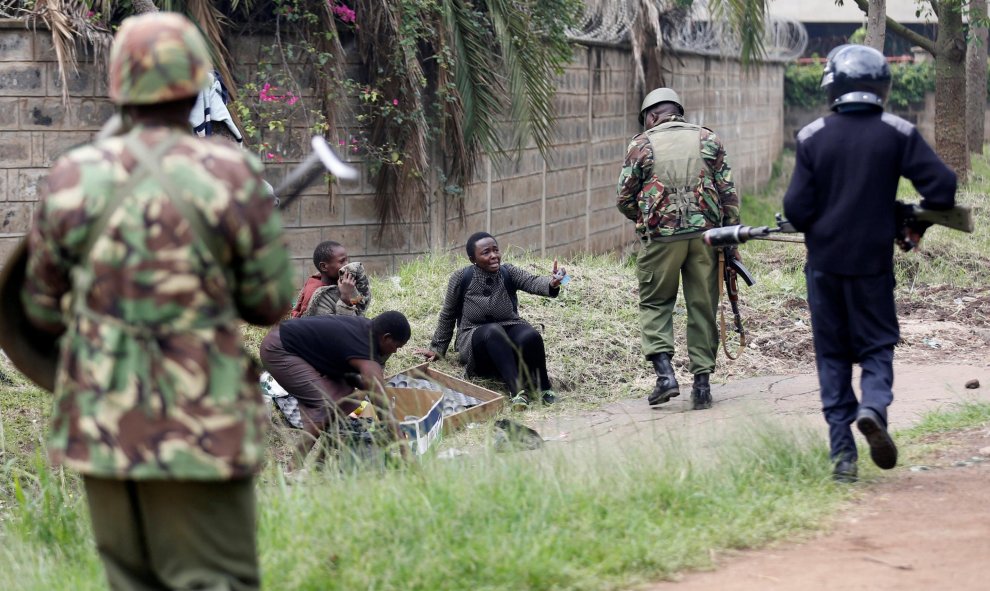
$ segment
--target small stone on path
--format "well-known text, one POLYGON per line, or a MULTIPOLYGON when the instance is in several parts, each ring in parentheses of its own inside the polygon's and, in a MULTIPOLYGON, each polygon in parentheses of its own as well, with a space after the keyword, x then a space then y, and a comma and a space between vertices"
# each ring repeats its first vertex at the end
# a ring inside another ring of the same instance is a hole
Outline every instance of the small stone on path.
POLYGON ((979 450, 978 453, 984 456, 990 456, 990 446, 986 447, 984 447, 979 450))
POLYGON ((980 383, 978 379, 971 379, 965 383, 965 388, 968 389, 977 389, 980 387, 980 383))

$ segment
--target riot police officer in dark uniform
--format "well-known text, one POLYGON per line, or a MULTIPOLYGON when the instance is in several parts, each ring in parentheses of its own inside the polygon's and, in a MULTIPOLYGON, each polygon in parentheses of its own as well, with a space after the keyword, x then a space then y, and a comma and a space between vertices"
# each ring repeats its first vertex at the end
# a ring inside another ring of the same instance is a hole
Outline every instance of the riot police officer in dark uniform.
MULTIPOLYGON (((836 481, 855 481, 857 452, 851 428, 853 421, 868 441, 873 461, 882 469, 896 466, 897 448, 887 431, 887 409, 893 398, 893 350, 900 337, 894 302, 893 246, 898 233, 896 192, 901 175, 909 179, 923 198, 921 207, 947 210, 955 205, 956 176, 938 157, 912 124, 882 109, 892 80, 883 54, 866 46, 848 45, 834 49, 827 62, 822 81, 833 114, 815 121, 798 132, 795 170, 784 200, 784 213, 798 231, 804 232, 807 249, 806 279, 823 410, 830 432, 830 452, 836 481), (858 402, 851 385, 853 363, 860 363, 862 400, 858 402)), ((918 239, 923 228, 914 229, 918 239)))

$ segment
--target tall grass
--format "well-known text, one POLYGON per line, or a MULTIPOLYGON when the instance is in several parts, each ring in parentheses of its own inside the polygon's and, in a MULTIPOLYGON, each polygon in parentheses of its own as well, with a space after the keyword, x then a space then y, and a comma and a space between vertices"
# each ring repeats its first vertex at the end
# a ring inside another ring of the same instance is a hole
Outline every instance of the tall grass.
MULTIPOLYGON (((808 434, 757 423, 733 435, 720 437, 712 449, 694 451, 675 440, 649 448, 613 446, 506 455, 482 454, 459 461, 430 460, 402 471, 339 474, 324 471, 291 485, 269 470, 260 483, 260 548, 266 589, 505 589, 612 589, 710 564, 712 549, 750 547, 817 524, 849 493, 830 483, 825 449, 808 434)), ((35 483, 36 495, 17 500, 0 532, 0 589, 98 589, 102 578, 82 517, 85 505, 70 486, 48 477, 35 483)))

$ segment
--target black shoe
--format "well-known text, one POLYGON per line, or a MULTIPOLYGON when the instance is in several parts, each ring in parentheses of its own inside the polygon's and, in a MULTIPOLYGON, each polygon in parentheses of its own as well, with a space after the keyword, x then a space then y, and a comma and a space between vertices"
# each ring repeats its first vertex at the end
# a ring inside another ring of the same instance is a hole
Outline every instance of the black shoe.
POLYGON ((858 479, 858 472, 856 462, 851 460, 840 460, 835 465, 833 471, 833 481, 841 483, 855 483, 858 479))
POLYGON ((879 468, 887 470, 894 468, 897 462, 897 448, 893 440, 890 436, 881 418, 874 410, 861 407, 857 415, 856 424, 861 433, 865 436, 870 448, 871 459, 879 468))
POLYGON ((657 379, 654 389, 648 398, 648 405, 653 406, 668 402, 670 399, 679 395, 679 388, 671 362, 670 353, 660 353, 650 356, 649 359, 653 364, 657 379))
POLYGON ((712 404, 712 399, 709 381, 709 374, 695 374, 691 395, 692 410, 698 410, 711 408, 712 404))

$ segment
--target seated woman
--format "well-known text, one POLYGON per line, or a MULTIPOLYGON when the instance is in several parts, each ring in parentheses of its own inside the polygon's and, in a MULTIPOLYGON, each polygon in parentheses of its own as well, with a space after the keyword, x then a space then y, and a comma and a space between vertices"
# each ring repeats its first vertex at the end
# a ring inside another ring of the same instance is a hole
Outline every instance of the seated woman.
POLYGON ((417 351, 431 361, 446 354, 456 323, 458 327, 455 346, 469 375, 500 378, 507 387, 514 411, 528 408, 530 393, 539 394, 544 404, 552 404, 556 399, 547 373, 544 342, 541 335, 518 315, 516 291, 521 290, 532 294, 553 297, 558 296, 560 282, 565 273, 563 269, 549 276, 536 276, 511 265, 502 265, 498 243, 489 233, 477 232, 469 238, 466 245, 467 256, 473 264, 454 273, 450 279, 436 329, 429 350, 417 351))

